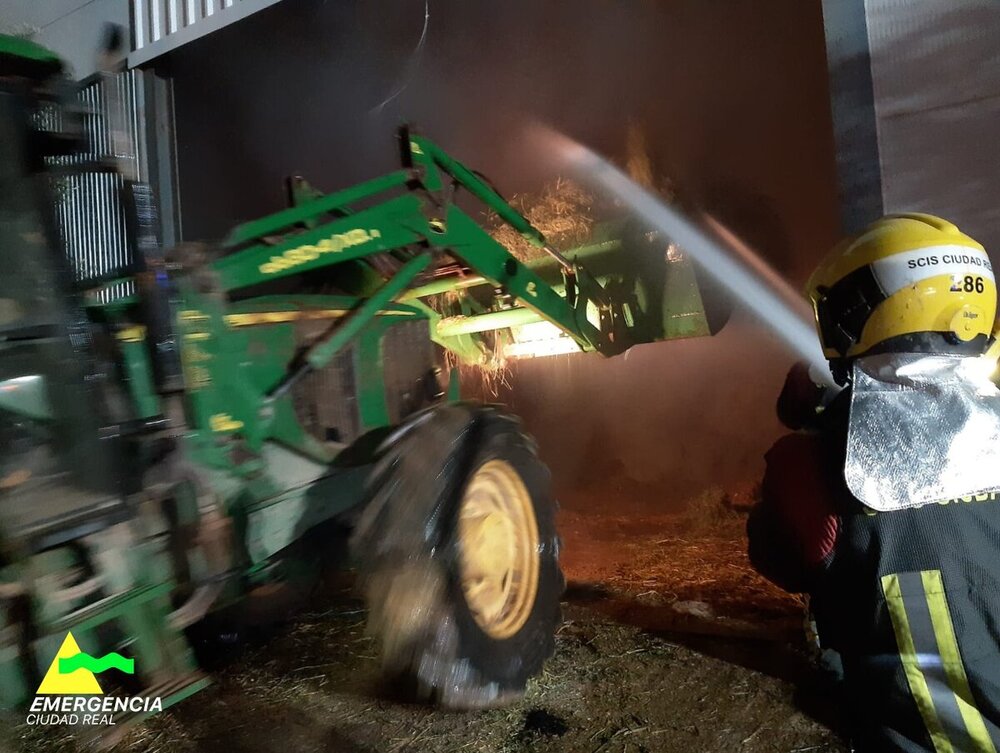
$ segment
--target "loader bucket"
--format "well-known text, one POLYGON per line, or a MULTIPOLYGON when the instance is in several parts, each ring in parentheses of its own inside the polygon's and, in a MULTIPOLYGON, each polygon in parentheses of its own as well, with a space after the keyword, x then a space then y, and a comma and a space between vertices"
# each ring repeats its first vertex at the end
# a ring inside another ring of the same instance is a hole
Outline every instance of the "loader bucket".
MULTIPOLYGON (((710 335, 720 327, 708 313, 693 263, 677 248, 655 233, 646 232, 633 223, 618 222, 598 225, 587 244, 562 252, 564 256, 603 288, 613 317, 618 353, 636 344, 710 335)), ((516 307, 489 313, 466 316, 446 316, 436 323, 436 334, 447 342, 491 332, 502 344, 500 351, 504 359, 521 359, 578 352, 582 349, 576 340, 529 308, 516 307)), ((541 255, 525 264, 559 295, 567 297, 564 273, 559 262, 550 256, 541 255)), ((586 316, 597 327, 601 316, 596 304, 590 303, 586 316)), ((474 285, 464 289, 465 294, 474 298, 477 293, 474 285)))

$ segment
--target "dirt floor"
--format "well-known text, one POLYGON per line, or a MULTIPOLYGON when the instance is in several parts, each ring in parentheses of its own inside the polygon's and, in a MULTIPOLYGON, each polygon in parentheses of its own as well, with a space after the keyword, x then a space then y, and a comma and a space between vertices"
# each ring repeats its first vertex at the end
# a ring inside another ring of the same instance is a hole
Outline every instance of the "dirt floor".
MULTIPOLYGON (((562 511, 563 560, 568 582, 564 623, 558 633, 556 654, 522 701, 510 708, 473 713, 448 713, 394 700, 381 685, 373 643, 364 633, 364 613, 348 591, 336 588, 265 640, 246 647, 214 674, 214 686, 136 729, 117 748, 130 753, 375 753, 484 751, 489 752, 611 753, 733 751, 752 753, 832 753, 846 750, 835 733, 833 689, 815 669, 802 639, 802 606, 757 577, 746 562, 738 494, 691 505, 685 515, 622 515, 595 509, 562 511)), ((75 746, 69 738, 21 729, 15 730, 15 751, 73 751, 75 746)))

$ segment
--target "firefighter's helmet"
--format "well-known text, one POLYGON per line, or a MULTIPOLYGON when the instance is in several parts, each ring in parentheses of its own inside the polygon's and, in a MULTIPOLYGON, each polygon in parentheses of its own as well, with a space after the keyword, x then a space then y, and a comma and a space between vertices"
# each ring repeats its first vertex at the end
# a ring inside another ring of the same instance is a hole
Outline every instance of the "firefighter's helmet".
POLYGON ((997 292, 990 259, 982 246, 951 223, 932 215, 913 213, 886 216, 836 246, 811 277, 807 285, 825 355, 833 360, 883 352, 911 352, 982 354, 989 345, 996 312, 997 292))

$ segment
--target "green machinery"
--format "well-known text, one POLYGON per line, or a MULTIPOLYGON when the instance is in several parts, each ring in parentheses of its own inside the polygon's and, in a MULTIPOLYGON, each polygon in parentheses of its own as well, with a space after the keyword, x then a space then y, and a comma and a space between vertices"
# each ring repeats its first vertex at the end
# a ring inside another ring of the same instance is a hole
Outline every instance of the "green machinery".
MULTIPOLYGON (((148 231, 148 190, 124 179, 121 198, 135 259, 110 273, 89 277, 69 267, 53 217, 53 188, 67 171, 115 172, 113 163, 73 160, 82 132, 56 57, 29 43, 0 37, 0 471, 0 707, 27 705, 69 631, 82 651, 98 657, 113 651, 135 659, 136 675, 100 674, 105 692, 157 697, 167 707, 207 685, 191 643, 199 625, 253 619, 259 605, 296 589, 317 566, 311 550, 346 551, 345 530, 366 573, 366 596, 392 670, 415 674, 423 691, 452 706, 478 706, 516 696, 551 650, 562 584, 548 479, 517 423, 498 410, 459 402, 456 364, 571 350, 616 354, 639 342, 709 334, 692 268, 685 260, 667 255, 666 243, 624 223, 581 248, 559 252, 485 181, 421 135, 400 133, 401 170, 328 195, 294 180, 291 207, 235 228, 220 245, 183 244, 163 252, 148 231), (538 258, 522 261, 493 239, 481 219, 485 208, 537 246, 538 258)), ((119 720, 142 718, 132 709, 119 720)))

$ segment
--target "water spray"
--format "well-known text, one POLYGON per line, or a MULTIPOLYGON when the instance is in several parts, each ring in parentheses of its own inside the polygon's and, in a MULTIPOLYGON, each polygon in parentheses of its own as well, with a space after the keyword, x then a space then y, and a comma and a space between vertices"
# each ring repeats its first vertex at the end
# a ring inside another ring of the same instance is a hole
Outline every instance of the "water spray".
POLYGON ((821 349, 808 305, 781 276, 758 255, 714 219, 706 218, 711 233, 705 230, 635 182, 615 166, 586 147, 547 128, 538 128, 538 137, 544 140, 547 152, 555 155, 583 180, 601 192, 615 198, 693 257, 702 269, 739 300, 798 358, 808 363, 813 378, 834 389, 838 389, 821 349))

